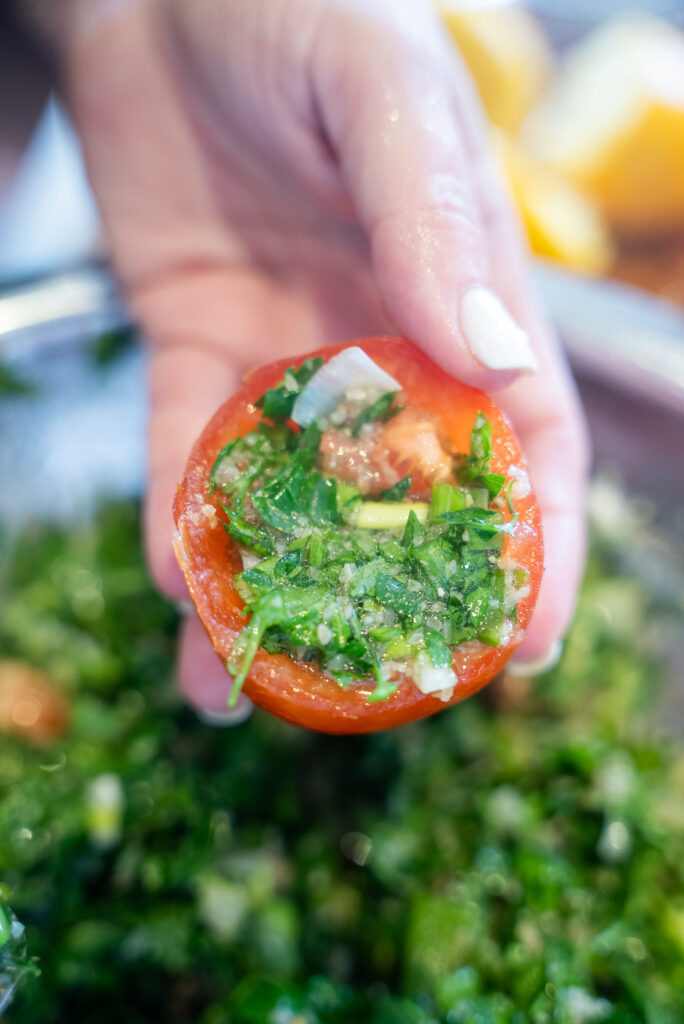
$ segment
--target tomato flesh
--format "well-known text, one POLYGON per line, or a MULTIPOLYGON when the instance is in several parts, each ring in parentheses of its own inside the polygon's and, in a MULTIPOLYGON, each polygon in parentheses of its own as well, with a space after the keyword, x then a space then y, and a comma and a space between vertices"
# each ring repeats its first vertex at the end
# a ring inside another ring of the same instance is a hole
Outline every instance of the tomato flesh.
MULTIPOLYGON (((444 702, 436 695, 423 695, 410 678, 402 677, 395 693, 385 701, 367 702, 375 686, 374 680, 343 687, 313 664, 302 664, 284 654, 257 653, 244 685, 244 691, 255 703, 290 722, 327 733, 357 733, 381 730, 425 717, 474 693, 492 679, 512 655, 531 617, 543 572, 543 546, 539 507, 533 492, 515 502, 518 522, 514 535, 506 537, 503 555, 528 572, 528 590, 517 604, 518 626, 514 639, 504 647, 491 647, 474 640, 454 649, 453 667, 459 681, 449 702, 444 702)), ((174 505, 176 554, 200 617, 219 656, 226 661, 235 639, 245 625, 244 606, 232 578, 244 568, 237 547, 216 518, 220 496, 208 497, 209 475, 218 451, 236 436, 247 434, 258 425, 262 415, 254 404, 266 389, 277 385, 293 361, 285 359, 254 370, 239 390, 218 410, 194 445, 174 505)), ((375 362, 400 382, 406 407, 428 411, 439 423, 441 436, 452 451, 468 452, 471 428, 479 411, 492 423, 491 472, 506 474, 511 465, 526 469, 526 463, 510 424, 489 396, 451 378, 411 342, 392 338, 372 338, 321 349, 311 355, 327 359, 352 344, 362 348, 375 362)), ((226 673, 226 698, 231 690, 231 679, 226 673)))

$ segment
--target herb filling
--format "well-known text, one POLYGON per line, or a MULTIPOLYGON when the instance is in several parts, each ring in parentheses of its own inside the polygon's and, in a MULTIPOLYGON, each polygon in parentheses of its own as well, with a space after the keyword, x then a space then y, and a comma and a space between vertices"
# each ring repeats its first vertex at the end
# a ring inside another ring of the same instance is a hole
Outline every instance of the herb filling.
POLYGON ((368 701, 386 700, 396 689, 401 673, 413 678, 419 689, 449 699, 458 680, 452 669, 452 648, 472 640, 498 647, 509 642, 516 622, 516 603, 526 592, 527 572, 501 558, 505 534, 515 531, 516 518, 505 476, 488 471, 492 450, 491 425, 481 412, 472 427, 469 453, 453 456, 453 483, 435 482, 423 502, 411 495, 411 476, 406 476, 370 499, 352 484, 326 473, 321 465, 320 440, 329 428, 350 438, 373 438, 401 409, 401 393, 348 392, 332 412, 300 430, 291 420, 295 399, 306 387, 314 388, 323 359, 309 359, 298 369, 289 368, 279 386, 269 390, 256 402, 264 417, 255 430, 232 441, 218 453, 211 472, 209 494, 221 493, 222 525, 240 548, 245 568, 233 580, 250 619, 235 641, 227 666, 235 681, 230 700, 234 703, 258 648, 285 653, 300 662, 313 662, 345 688, 356 680, 376 680, 368 701))

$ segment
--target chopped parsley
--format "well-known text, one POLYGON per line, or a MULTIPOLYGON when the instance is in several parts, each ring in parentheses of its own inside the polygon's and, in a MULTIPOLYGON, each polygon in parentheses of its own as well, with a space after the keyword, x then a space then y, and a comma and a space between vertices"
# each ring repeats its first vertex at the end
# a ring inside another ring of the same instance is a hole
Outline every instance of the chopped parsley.
POLYGON ((406 496, 410 490, 412 481, 410 476, 406 476, 391 487, 383 490, 380 497, 382 501, 402 501, 406 496))
POLYGON ((262 410, 265 417, 276 422, 286 420, 291 416, 296 398, 313 376, 323 364, 323 359, 319 358, 307 359, 296 371, 292 366, 287 370, 281 383, 275 389, 268 389, 255 405, 262 410))
POLYGON ((459 478, 462 482, 485 488, 491 499, 495 498, 502 489, 506 478, 500 474, 489 472, 488 468, 492 453, 492 426, 483 414, 479 413, 471 432, 470 445, 470 453, 459 460, 458 472, 459 478))
MULTIPOLYGON (((515 516, 506 520, 495 499, 503 489, 504 477, 488 470, 492 452, 491 424, 480 412, 473 427, 469 453, 454 457, 454 482, 434 484, 429 504, 412 500, 410 475, 368 500, 352 485, 324 473, 318 448, 328 420, 318 420, 302 430, 289 422, 295 399, 319 368, 321 360, 307 360, 299 370, 288 369, 282 381, 256 402, 265 417, 254 431, 234 440, 218 453, 210 475, 210 493, 221 492, 222 524, 232 539, 253 556, 234 582, 250 617, 235 643, 226 667, 236 679, 231 699, 235 701, 258 649, 285 653, 299 661, 316 663, 342 686, 367 678, 376 681, 370 700, 387 699, 395 690, 400 669, 410 674, 418 657, 437 670, 451 667, 451 648, 471 640, 497 646, 505 642, 515 618, 515 581, 498 563, 505 535, 515 529, 515 516)), ((376 427, 401 411, 397 392, 386 392, 360 409, 350 409, 344 422, 335 421, 336 429, 355 439, 363 427, 376 427)))
POLYGON ((394 400, 396 396, 396 392, 387 392, 382 395, 374 402, 363 410, 356 420, 351 429, 351 436, 355 437, 359 435, 363 426, 376 421, 386 422, 401 411, 401 407, 394 404, 394 400))

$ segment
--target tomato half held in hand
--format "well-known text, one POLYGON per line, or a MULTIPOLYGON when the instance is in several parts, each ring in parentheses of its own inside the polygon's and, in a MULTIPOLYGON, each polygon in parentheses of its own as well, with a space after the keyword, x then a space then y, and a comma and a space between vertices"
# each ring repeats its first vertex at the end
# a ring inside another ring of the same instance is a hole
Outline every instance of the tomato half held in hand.
POLYGON ((529 484, 526 463, 509 422, 488 396, 451 378, 408 340, 373 338, 323 349, 292 365, 287 359, 257 369, 213 417, 194 446, 175 503, 175 550, 197 610, 217 652, 227 663, 226 698, 234 701, 241 686, 253 701, 289 722, 330 733, 369 732, 388 728, 432 714, 480 689, 501 669, 521 641, 535 604, 544 565, 539 507, 529 484))

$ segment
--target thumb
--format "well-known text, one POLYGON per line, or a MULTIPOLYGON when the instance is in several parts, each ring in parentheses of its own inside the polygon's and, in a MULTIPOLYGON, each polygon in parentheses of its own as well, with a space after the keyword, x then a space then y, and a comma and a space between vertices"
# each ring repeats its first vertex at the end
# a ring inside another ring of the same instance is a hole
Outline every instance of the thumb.
MULTIPOLYGON (((476 106, 469 81, 426 8, 410 6, 388 28, 387 24, 354 35, 354 45, 345 45, 344 32, 330 33, 319 48, 314 81, 322 117, 370 244, 374 271, 387 311, 399 330, 414 340, 448 371, 471 385, 488 390, 504 387, 519 375, 536 371, 538 361, 527 333, 518 324, 494 290, 489 254, 497 239, 490 237, 506 224, 509 216, 491 217, 496 202, 488 195, 486 216, 479 204, 478 166, 469 157, 461 108, 476 106)), ((505 209, 504 195, 497 198, 505 209)))

